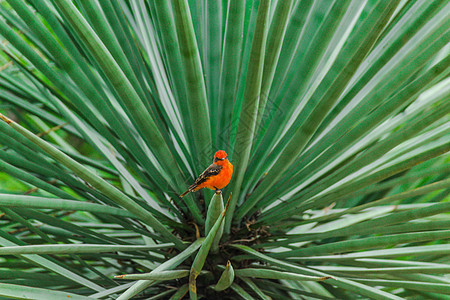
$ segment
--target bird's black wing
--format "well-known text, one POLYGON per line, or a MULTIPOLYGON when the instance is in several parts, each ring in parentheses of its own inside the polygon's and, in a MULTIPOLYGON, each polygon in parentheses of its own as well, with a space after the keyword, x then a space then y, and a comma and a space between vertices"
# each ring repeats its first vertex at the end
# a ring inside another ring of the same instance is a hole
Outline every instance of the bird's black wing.
POLYGON ((195 181, 194 185, 192 186, 197 186, 204 182, 209 178, 212 176, 218 175, 222 169, 223 167, 219 165, 215 164, 211 164, 195 181))
POLYGON ((195 183, 190 186, 189 187, 187 191, 180 195, 180 197, 184 197, 187 194, 192 191, 205 181, 212 176, 218 175, 222 169, 222 166, 214 164, 211 164, 202 174, 198 176, 198 177, 195 181, 195 183))

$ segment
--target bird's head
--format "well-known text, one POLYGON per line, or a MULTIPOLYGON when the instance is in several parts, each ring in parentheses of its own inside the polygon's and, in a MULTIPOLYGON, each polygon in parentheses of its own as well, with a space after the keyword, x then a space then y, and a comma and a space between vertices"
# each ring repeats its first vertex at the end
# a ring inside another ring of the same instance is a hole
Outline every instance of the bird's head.
POLYGON ((224 162, 228 160, 228 156, 226 152, 222 150, 220 150, 216 152, 214 156, 214 163, 219 164, 219 165, 224 162))

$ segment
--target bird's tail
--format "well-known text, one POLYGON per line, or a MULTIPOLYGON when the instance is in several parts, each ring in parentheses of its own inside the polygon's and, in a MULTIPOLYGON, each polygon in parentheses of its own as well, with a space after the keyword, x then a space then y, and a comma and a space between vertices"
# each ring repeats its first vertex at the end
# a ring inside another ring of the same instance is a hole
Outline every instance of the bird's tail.
POLYGON ((188 190, 184 192, 184 193, 180 195, 181 199, 183 197, 190 192, 195 191, 194 189, 198 186, 196 184, 192 184, 194 185, 189 186, 188 190))
POLYGON ((183 197, 190 192, 192 191, 189 189, 188 190, 181 194, 180 197, 182 198, 183 197))

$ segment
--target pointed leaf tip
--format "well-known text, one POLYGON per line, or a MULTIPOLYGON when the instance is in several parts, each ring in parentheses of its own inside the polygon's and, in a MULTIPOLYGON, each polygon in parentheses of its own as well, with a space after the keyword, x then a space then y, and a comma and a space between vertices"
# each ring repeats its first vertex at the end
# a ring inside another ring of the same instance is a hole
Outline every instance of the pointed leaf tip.
POLYGON ((221 291, 226 289, 230 287, 233 282, 235 277, 234 270, 232 266, 230 261, 228 260, 227 264, 225 269, 214 288, 217 291, 221 291))
POLYGON ((1 119, 8 124, 14 123, 13 122, 13 121, 7 117, 0 113, 0 119, 1 119))
MULTIPOLYGON (((224 207, 222 193, 216 191, 216 193, 214 194, 208 207, 207 218, 205 224, 205 235, 208 235, 211 229, 215 223, 217 219, 222 218, 222 212, 224 211, 224 207)), ((211 250, 213 253, 217 253, 219 249, 219 243, 223 233, 224 224, 222 222, 212 243, 211 250)))
POLYGON ((213 196, 208 207, 207 214, 206 222, 205 223, 205 235, 208 235, 215 222, 221 215, 224 209, 222 193, 218 193, 216 192, 213 196))
POLYGON ((320 277, 320 281, 323 281, 329 279, 337 280, 335 277, 331 276, 323 276, 325 277, 320 277))
POLYGON ((229 197, 227 201, 227 205, 226 203, 224 210, 222 214, 224 216, 227 211, 229 207, 232 195, 232 192, 231 192, 229 197))

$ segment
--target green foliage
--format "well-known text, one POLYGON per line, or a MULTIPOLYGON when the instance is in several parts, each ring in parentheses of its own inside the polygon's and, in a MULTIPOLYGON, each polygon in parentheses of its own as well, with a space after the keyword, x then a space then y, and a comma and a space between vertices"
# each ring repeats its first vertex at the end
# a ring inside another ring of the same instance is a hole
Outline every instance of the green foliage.
POLYGON ((61 298, 86 299, 197 299, 293 299, 306 298, 441 299, 450 295, 448 274, 450 249, 449 154, 450 71, 448 1, 274 0, 243 1, 9 0, 0 2, 1 65, 0 76, 0 298, 35 299, 61 298), (225 149, 235 169, 231 184, 220 193, 201 191, 178 197, 211 162, 214 151, 225 149))

